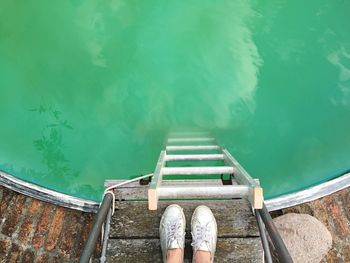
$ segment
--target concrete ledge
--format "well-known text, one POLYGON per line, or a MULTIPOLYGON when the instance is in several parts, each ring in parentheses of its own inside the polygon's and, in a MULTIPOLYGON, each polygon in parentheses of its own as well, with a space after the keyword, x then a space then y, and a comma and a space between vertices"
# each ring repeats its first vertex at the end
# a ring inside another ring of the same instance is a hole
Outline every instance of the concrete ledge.
POLYGON ((270 199, 265 202, 266 206, 269 211, 273 211, 282 209, 298 205, 312 201, 329 195, 346 188, 350 186, 350 172, 344 175, 331 180, 303 190, 289 194, 283 195, 279 197, 270 199))
MULTIPOLYGON (((57 205, 85 212, 97 212, 100 203, 89 200, 78 198, 42 187, 22 180, 14 177, 4 172, 0 171, 0 185, 1 185, 12 190, 37 199, 57 205)), ((341 190, 350 186, 350 173, 347 174, 318 185, 294 193, 283 195, 279 197, 266 200, 265 203, 269 211, 273 211, 278 210, 308 202, 313 201, 341 190)))

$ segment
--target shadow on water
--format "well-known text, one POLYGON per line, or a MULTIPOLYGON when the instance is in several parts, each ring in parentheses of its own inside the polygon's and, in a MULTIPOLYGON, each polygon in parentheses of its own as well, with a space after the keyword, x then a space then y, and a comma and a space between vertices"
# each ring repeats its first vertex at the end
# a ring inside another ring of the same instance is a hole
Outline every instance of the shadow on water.
POLYGON ((34 109, 29 110, 36 113, 43 115, 48 115, 49 117, 44 119, 48 120, 52 120, 42 130, 41 137, 33 142, 34 147, 41 156, 43 162, 47 168, 47 171, 43 174, 47 174, 47 176, 52 176, 66 182, 69 181, 69 177, 78 176, 78 172, 73 172, 69 167, 69 162, 66 158, 63 151, 63 134, 62 130, 72 130, 73 128, 67 121, 62 119, 62 114, 60 111, 50 108, 46 108, 43 106, 39 106, 41 107, 34 109))
POLYGON ((79 171, 75 170, 70 167, 70 162, 66 156, 65 148, 70 148, 65 145, 64 134, 73 131, 72 125, 64 118, 64 114, 60 111, 53 107, 41 105, 39 107, 28 110, 34 116, 44 120, 44 126, 41 127, 40 136, 32 142, 33 151, 40 159, 42 164, 40 168, 24 168, 15 167, 11 164, 7 163, 0 165, 0 166, 4 171, 14 175, 20 175, 25 179, 32 182, 53 181, 55 182, 55 190, 58 190, 67 193, 74 191, 79 192, 83 195, 88 196, 94 189, 89 185, 84 183, 77 185, 71 184, 79 175, 79 171))

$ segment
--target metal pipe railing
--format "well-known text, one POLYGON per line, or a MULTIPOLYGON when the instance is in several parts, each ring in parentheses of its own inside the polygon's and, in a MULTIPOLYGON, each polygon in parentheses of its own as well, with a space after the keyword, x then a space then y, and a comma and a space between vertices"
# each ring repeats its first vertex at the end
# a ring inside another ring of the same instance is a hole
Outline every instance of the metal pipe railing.
POLYGON ((260 214, 255 209, 255 215, 258 225, 260 235, 264 252, 264 256, 265 260, 266 263, 273 263, 271 253, 268 241, 266 234, 265 227, 261 218, 260 214))
POLYGON ((264 224, 270 238, 276 250, 279 261, 283 263, 293 263, 293 261, 281 237, 276 227, 273 222, 273 220, 265 205, 266 204, 264 204, 262 209, 256 210, 259 214, 264 224))
POLYGON ((107 248, 108 244, 110 229, 110 225, 113 212, 113 208, 110 208, 110 209, 107 216, 106 221, 104 225, 103 237, 102 244, 102 248, 100 260, 100 263, 105 263, 106 261, 107 248))
POLYGON ((85 244, 80 258, 79 263, 89 263, 92 256, 96 248, 97 243, 100 236, 103 225, 110 210, 113 202, 114 201, 114 197, 112 193, 105 193, 104 197, 98 212, 95 218, 95 220, 91 231, 90 232, 88 239, 85 244))

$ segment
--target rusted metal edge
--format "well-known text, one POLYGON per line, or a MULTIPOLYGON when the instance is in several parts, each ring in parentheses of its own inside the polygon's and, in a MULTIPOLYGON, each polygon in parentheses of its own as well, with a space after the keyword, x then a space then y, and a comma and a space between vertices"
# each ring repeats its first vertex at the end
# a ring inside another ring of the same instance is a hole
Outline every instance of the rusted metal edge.
POLYGON ((296 192, 284 195, 274 198, 266 200, 265 203, 266 206, 269 211, 274 211, 308 202, 324 197, 348 187, 350 187, 350 173, 348 173, 336 178, 309 188, 296 192))
POLYGON ((96 213, 99 207, 99 203, 94 201, 79 198, 48 189, 32 183, 30 183, 14 177, 0 170, 0 185, 19 193, 23 194, 30 197, 56 205, 85 212, 91 212, 96 213))

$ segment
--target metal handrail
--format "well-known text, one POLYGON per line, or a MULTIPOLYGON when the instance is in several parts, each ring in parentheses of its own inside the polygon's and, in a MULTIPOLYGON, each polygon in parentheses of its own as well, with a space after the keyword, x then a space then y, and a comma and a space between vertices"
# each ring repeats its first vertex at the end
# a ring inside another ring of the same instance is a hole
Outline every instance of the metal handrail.
POLYGON ((278 258, 279 262, 286 263, 293 263, 292 257, 291 257, 289 252, 284 243, 275 225, 274 224, 273 220, 265 205, 266 204, 264 204, 262 209, 258 209, 254 211, 261 217, 261 218, 264 224, 268 234, 277 253, 278 258))
POLYGON ((256 218, 259 230, 261 240, 263 248, 265 261, 267 263, 271 263, 273 262, 270 249, 269 244, 266 233, 264 224, 259 213, 258 213, 256 209, 254 213, 256 218))
POLYGON ((92 256, 96 248, 97 243, 101 233, 103 225, 112 206, 114 199, 114 197, 112 193, 105 193, 104 197, 99 210, 95 218, 95 220, 91 231, 90 232, 89 236, 85 244, 80 258, 79 263, 89 263, 92 256))
POLYGON ((124 185, 132 183, 136 181, 144 180, 153 174, 146 174, 130 180, 126 181, 110 186, 106 188, 103 195, 103 199, 101 203, 95 219, 93 227, 85 244, 80 258, 79 263, 89 263, 94 252, 96 248, 97 242, 99 237, 102 232, 103 225, 106 223, 105 232, 102 236, 102 251, 100 260, 104 263, 106 252, 106 245, 108 241, 109 224, 115 209, 115 195, 113 190, 124 185))
MULTIPOLYGON (((293 261, 271 217, 265 205, 264 204, 262 209, 256 209, 255 213, 258 224, 263 247, 265 254, 265 259, 267 263, 272 262, 272 259, 267 240, 265 233, 265 228, 266 228, 268 235, 269 235, 273 245, 275 248, 280 262, 285 263, 293 263, 293 261), (264 227, 261 223, 264 223, 265 227, 264 227)), ((80 258, 79 263, 89 263, 92 256, 96 248, 97 243, 104 224, 107 218, 107 215, 111 213, 111 210, 114 199, 113 193, 106 193, 104 197, 99 210, 95 218, 92 230, 90 232, 88 239, 85 244, 80 258)))
POLYGON ((102 237, 102 247, 101 252, 100 263, 104 263, 106 262, 106 258, 108 243, 110 230, 111 224, 110 225, 113 212, 113 208, 111 207, 108 213, 105 224, 104 225, 104 229, 102 237))

